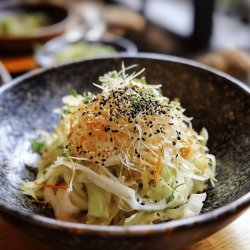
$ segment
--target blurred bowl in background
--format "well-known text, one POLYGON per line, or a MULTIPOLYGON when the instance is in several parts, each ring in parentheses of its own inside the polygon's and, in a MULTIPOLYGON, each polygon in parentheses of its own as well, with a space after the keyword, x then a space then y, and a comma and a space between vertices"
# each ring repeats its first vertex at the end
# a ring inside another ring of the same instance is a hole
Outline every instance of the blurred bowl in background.
POLYGON ((0 45, 1 49, 8 52, 30 51, 36 43, 43 43, 57 36, 62 34, 66 28, 66 24, 69 18, 69 12, 64 6, 57 5, 50 3, 46 3, 41 2, 37 3, 10 3, 0 6, 0 45))
POLYGON ((42 67, 46 68, 66 63, 80 60, 88 58, 108 56, 111 56, 122 52, 126 52, 127 54, 132 56, 137 54, 138 50, 135 44, 129 40, 121 37, 119 37, 112 40, 107 39, 103 38, 97 41, 87 41, 84 39, 80 39, 82 40, 72 43, 66 44, 63 46, 54 44, 53 49, 47 44, 37 49, 35 53, 35 59, 38 64, 42 67))
POLYGON ((250 86, 250 48, 227 48, 219 50, 218 50, 206 52, 206 53, 201 55, 196 58, 195 59, 202 63, 233 76, 246 83, 250 86))

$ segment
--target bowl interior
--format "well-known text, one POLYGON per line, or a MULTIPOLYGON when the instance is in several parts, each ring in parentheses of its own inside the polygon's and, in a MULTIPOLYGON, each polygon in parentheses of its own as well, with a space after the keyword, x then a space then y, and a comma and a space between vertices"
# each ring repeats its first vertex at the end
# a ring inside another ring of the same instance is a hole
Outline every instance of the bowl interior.
POLYGON ((56 125, 59 116, 51 111, 62 105, 61 98, 73 88, 80 92, 85 90, 97 91, 91 82, 98 82, 98 77, 109 70, 120 69, 122 61, 127 65, 138 64, 138 70, 145 66, 145 75, 149 83, 163 84, 163 93, 170 98, 178 97, 186 110, 186 114, 193 117, 193 125, 198 131, 203 127, 207 127, 209 134, 209 141, 208 146, 217 159, 217 181, 215 189, 210 187, 207 191, 208 196, 202 211, 204 213, 226 205, 242 196, 250 191, 249 178, 250 142, 249 138, 250 116, 250 104, 249 91, 245 90, 229 80, 209 71, 196 67, 178 62, 173 59, 169 61, 141 58, 116 58, 114 59, 99 59, 80 62, 49 70, 30 77, 19 78, 13 86, 4 88, 0 92, 0 205, 6 203, 14 208, 34 214, 51 215, 50 211, 32 202, 30 198, 19 192, 19 185, 24 180, 34 178, 34 174, 29 167, 29 163, 34 157, 30 148, 30 140, 36 137, 37 130, 51 131, 56 125))

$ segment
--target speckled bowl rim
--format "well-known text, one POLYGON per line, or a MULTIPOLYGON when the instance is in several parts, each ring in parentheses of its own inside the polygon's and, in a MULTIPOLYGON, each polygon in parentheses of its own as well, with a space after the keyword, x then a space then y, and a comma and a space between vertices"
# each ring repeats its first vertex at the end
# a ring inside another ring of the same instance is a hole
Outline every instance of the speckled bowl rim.
MULTIPOLYGON (((7 215, 17 218, 25 222, 57 230, 65 230, 70 232, 79 234, 83 233, 119 236, 119 235, 126 236, 130 235, 135 236, 151 234, 157 234, 184 228, 188 228, 197 225, 201 225, 209 223, 221 218, 226 218, 237 214, 250 205, 250 192, 227 205, 204 214, 189 218, 177 220, 155 225, 124 226, 109 226, 91 225, 59 221, 52 218, 44 217, 45 216, 31 214, 25 211, 14 208, 0 200, 0 211, 7 215)), ((109 57, 94 58, 61 65, 60 67, 67 67, 67 65, 78 64, 85 61, 92 61, 105 60, 110 59, 110 60, 126 58, 157 60, 174 62, 187 65, 193 67, 204 70, 228 80, 230 84, 235 85, 250 96, 250 87, 234 78, 226 74, 197 62, 187 59, 172 56, 150 53, 139 53, 135 56, 128 55, 125 53, 120 53, 115 56, 109 57)), ((5 91, 26 80, 34 76, 37 76, 47 72, 56 70, 59 67, 53 67, 49 69, 38 69, 21 76, 17 78, 0 88, 0 95, 4 93, 5 91)))

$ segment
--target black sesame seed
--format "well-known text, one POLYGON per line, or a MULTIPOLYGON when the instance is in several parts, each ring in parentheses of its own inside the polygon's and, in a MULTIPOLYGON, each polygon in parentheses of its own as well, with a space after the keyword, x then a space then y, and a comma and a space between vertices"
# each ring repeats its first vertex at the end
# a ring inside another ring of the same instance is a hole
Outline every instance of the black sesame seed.
POLYGON ((108 132, 110 129, 110 127, 106 127, 104 128, 105 132, 108 132))

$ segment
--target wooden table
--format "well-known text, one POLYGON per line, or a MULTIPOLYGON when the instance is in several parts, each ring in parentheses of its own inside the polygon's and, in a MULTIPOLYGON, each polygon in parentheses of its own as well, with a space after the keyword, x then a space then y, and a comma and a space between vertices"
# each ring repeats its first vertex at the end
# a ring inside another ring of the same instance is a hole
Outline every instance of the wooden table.
MULTIPOLYGON (((186 248, 185 250, 235 250, 250 250, 250 209, 249 209, 235 221, 231 224, 219 232, 197 243, 186 248)), ((4 220, 0 218, 0 249, 9 250, 33 249, 38 250, 53 250, 53 248, 33 238, 19 230, 8 224, 4 220)))

